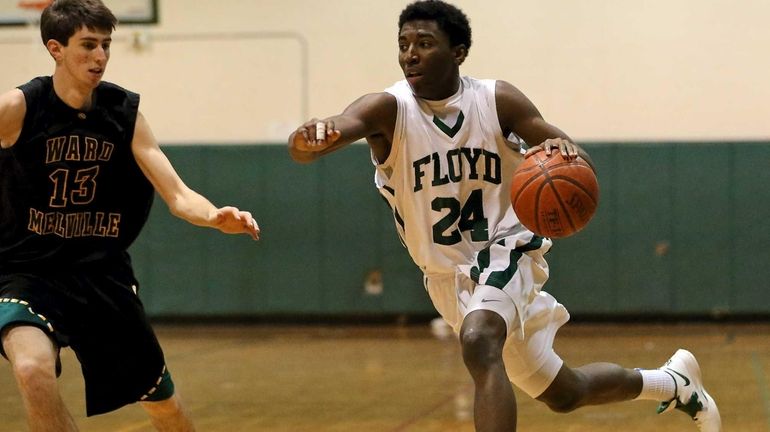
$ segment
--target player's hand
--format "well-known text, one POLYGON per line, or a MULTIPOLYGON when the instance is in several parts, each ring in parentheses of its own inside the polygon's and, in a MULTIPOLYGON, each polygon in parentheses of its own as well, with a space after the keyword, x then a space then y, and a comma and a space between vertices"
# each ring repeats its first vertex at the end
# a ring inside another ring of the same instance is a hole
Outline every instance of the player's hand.
POLYGON ((227 234, 237 234, 244 233, 249 234, 255 240, 259 240, 260 228, 250 212, 246 211, 241 211, 235 207, 227 206, 215 210, 211 216, 212 226, 227 234))
POLYGON ((544 151, 547 156, 550 156, 555 148, 560 152, 562 156, 568 159, 576 159, 579 155, 579 147, 575 144, 568 140, 563 138, 551 138, 536 146, 531 147, 525 154, 525 158, 529 157, 537 152, 544 151))
POLYGON ((296 150, 308 152, 316 152, 321 151, 329 147, 340 138, 341 132, 335 128, 334 120, 320 120, 315 118, 301 125, 295 132, 293 139, 293 144, 296 150))

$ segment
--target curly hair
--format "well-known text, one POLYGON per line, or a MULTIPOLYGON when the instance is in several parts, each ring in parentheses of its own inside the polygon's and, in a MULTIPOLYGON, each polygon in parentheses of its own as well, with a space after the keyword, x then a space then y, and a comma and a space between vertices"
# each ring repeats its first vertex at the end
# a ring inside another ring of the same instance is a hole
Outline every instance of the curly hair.
POLYGON ((435 21, 440 29, 448 35, 452 46, 456 46, 462 44, 469 50, 472 42, 471 35, 471 30, 468 18, 463 11, 455 6, 440 0, 419 0, 410 4, 403 9, 400 15, 398 24, 399 32, 406 22, 418 20, 424 20, 435 21))
POLYGON ((86 25, 87 29, 113 31, 117 23, 117 17, 105 6, 101 0, 56 0, 42 12, 40 23, 41 38, 44 44, 49 40, 53 39, 66 46, 70 37, 76 33, 82 27, 86 25))

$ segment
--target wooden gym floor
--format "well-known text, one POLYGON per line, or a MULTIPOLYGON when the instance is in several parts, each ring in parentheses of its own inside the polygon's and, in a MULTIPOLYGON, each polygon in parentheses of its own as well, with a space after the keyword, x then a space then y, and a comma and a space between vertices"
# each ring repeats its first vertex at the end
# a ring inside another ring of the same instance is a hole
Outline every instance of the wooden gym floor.
MULTIPOLYGON (((160 325, 155 327, 167 354, 167 360, 178 389, 195 419, 199 431, 226 432, 472 432, 472 388, 454 337, 439 339, 432 335, 427 325, 391 326, 204 326, 160 325)), ((725 431, 770 432, 770 324, 568 324, 558 333, 556 349, 569 364, 576 365, 592 361, 611 361, 630 367, 656 368, 679 347, 689 348, 698 357, 708 390, 719 402, 725 431)), ((697 431, 692 421, 680 412, 655 415, 655 402, 639 401, 582 409, 570 414, 555 414, 517 390, 519 409, 519 431, 542 432, 586 432, 697 431)), ((63 351, 64 372, 60 380, 63 394, 83 432, 134 432, 153 431, 143 412, 136 404, 103 416, 85 419, 79 366, 71 350, 63 351)), ((7 360, 0 362, 0 432, 26 431, 20 402, 7 360)))

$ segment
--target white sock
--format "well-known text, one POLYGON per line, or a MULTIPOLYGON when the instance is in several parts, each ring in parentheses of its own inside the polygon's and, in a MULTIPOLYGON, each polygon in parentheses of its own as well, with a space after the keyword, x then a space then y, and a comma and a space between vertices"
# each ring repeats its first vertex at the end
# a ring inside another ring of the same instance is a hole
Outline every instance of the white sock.
POLYGON ((663 371, 655 369, 650 370, 638 369, 642 376, 643 382, 641 393, 636 398, 636 400, 644 400, 669 401, 675 397, 676 388, 676 384, 673 378, 667 373, 663 371))

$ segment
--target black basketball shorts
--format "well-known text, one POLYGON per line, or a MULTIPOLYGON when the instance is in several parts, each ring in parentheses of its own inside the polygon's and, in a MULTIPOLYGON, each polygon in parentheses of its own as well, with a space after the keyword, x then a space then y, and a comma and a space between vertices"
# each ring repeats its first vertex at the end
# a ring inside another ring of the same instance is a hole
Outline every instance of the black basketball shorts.
POLYGON ((9 325, 34 325, 46 331, 60 347, 70 346, 79 359, 85 382, 87 412, 89 416, 109 412, 128 404, 147 399, 148 395, 156 391, 161 377, 167 375, 162 349, 146 317, 142 303, 137 295, 138 285, 131 269, 121 265, 90 266, 86 269, 65 272, 13 273, 0 273, 0 330, 9 325))

